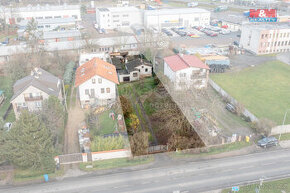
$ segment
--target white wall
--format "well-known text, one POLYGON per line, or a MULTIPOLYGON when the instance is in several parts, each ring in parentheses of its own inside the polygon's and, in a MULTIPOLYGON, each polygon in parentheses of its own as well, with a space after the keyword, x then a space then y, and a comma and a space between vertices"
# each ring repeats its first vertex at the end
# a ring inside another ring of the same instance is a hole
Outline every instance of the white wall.
POLYGON ((151 76, 152 74, 152 67, 151 66, 143 65, 139 65, 141 66, 136 67, 139 71, 140 69, 140 75, 143 76, 151 76), (146 71, 147 68, 147 73, 146 71))
POLYGON ((102 160, 109 159, 120 158, 131 157, 132 155, 131 156, 131 151, 125 149, 121 149, 119 150, 115 150, 99 152, 94 152, 90 153, 92 154, 92 161, 102 160))
POLYGON ((202 26, 209 25, 210 23, 210 13, 203 13, 177 14, 171 13, 173 14, 163 15, 156 15, 144 14, 144 24, 146 28, 153 27, 153 26, 163 28, 161 27, 180 26, 188 27, 197 26, 202 26), (182 23, 179 24, 180 19, 182 19, 182 23))
POLYGON ((86 101, 90 101, 90 99, 89 95, 86 95, 85 92, 86 89, 89 89, 89 93, 91 94, 91 89, 94 89, 95 95, 95 99, 101 100, 105 100, 110 99, 115 100, 116 96, 116 84, 108 80, 97 75, 95 75, 95 76, 85 82, 79 86, 79 95, 82 106, 85 100, 86 101), (106 92, 106 88, 110 88, 110 93, 108 93, 106 92), (102 83, 99 83, 98 79, 100 78, 102 81, 102 83), (95 79, 95 84, 92 83, 92 79, 95 79), (104 88, 104 93, 101 93, 101 89, 104 88))
POLYGON ((65 18, 72 17, 76 17, 77 21, 81 21, 81 18, 80 9, 64 9, 62 10, 36 10, 26 11, 14 12, 12 13, 12 17, 15 18, 15 22, 18 23, 18 19, 16 18, 21 18, 24 20, 30 20, 31 18, 40 19, 53 18, 58 17, 65 18))
POLYGON ((165 75, 173 82, 175 82, 175 72, 171 70, 171 69, 165 61, 164 62, 164 75, 165 75))

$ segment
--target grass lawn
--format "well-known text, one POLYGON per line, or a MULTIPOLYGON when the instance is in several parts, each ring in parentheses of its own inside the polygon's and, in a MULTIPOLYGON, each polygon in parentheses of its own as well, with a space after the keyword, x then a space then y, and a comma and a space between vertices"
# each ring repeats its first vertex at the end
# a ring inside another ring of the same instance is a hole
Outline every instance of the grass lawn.
POLYGON ((6 98, 5 100, 0 107, 0 115, 2 118, 8 109, 10 105, 10 100, 13 94, 12 89, 12 80, 9 78, 4 76, 0 76, 0 90, 3 90, 4 92, 4 94, 6 98))
POLYGON ((197 157, 201 156, 205 156, 217 154, 221 153, 228 152, 241 149, 248 146, 252 145, 251 141, 250 143, 242 141, 241 142, 237 142, 214 147, 210 147, 207 152, 196 153, 196 154, 180 152, 172 152, 171 155, 172 157, 177 158, 192 157, 196 156, 197 157))
MULTIPOLYGON (((218 74, 211 74, 211 78, 227 92, 246 107, 247 109, 259 118, 267 118, 275 121, 277 125, 281 125, 286 109, 290 108, 290 75, 290 66, 282 62, 278 61, 272 61, 255 67, 251 67, 243 70, 239 72, 233 72, 218 74)), ((290 116, 288 116, 285 124, 290 124, 290 116)))
MULTIPOLYGON (((260 193, 280 193, 283 191, 288 193, 289 191, 290 193, 290 178, 286 179, 267 182, 264 182, 260 190, 260 193)), ((238 193, 253 193, 257 192, 254 190, 260 185, 258 184, 251 184, 253 185, 249 185, 240 187, 240 189, 238 193)), ((226 189, 222 191, 222 193, 226 193, 230 192, 231 189, 226 189)))
POLYGON ((99 114, 98 118, 100 129, 100 135, 102 135, 114 133, 117 122, 116 119, 113 121, 112 118, 109 117, 109 114, 113 111, 109 110, 106 110, 108 111, 103 112, 100 114, 99 114))
MULTIPOLYGON (((43 175, 46 174, 41 171, 37 170, 38 171, 33 170, 29 170, 29 169, 26 170, 16 169, 14 173, 14 181, 17 182, 21 182, 37 180, 43 180, 44 182, 44 178, 43 175)), ((52 178, 63 175, 65 170, 61 169, 53 173, 48 174, 49 178, 52 178)))
MULTIPOLYGON (((280 139, 281 141, 286 140, 290 140, 290 133, 284 133, 286 134, 282 134, 280 139)), ((279 138, 279 134, 274 136, 277 138, 278 139, 279 138)))
POLYGON ((126 167, 130 166, 141 165, 146 164, 154 161, 154 157, 152 156, 148 156, 144 157, 140 157, 130 158, 121 158, 105 160, 95 161, 91 163, 80 163, 80 169, 86 171, 91 171, 95 170, 108 169, 126 167), (87 165, 91 165, 94 167, 92 168, 86 168, 87 165))

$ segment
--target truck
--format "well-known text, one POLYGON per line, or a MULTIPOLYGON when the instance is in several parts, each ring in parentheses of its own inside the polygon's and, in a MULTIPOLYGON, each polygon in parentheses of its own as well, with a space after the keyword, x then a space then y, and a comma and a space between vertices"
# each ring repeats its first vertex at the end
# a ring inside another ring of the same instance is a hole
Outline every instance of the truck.
POLYGON ((224 5, 223 5, 216 7, 214 10, 214 12, 220 12, 228 10, 228 6, 224 5))

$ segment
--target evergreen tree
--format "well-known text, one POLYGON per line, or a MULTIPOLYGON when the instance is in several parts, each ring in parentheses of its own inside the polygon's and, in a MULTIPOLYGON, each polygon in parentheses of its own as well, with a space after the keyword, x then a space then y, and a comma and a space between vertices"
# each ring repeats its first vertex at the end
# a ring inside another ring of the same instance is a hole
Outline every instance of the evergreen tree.
POLYGON ((14 125, 5 138, 5 146, 4 144, 5 157, 14 165, 23 169, 36 169, 40 170, 44 172, 53 172, 55 164, 53 158, 55 154, 51 132, 44 125, 36 114, 32 114, 26 111, 24 111, 14 125))
POLYGON ((41 117, 43 122, 50 131, 51 131, 54 143, 55 146, 59 145, 59 141, 62 141, 62 138, 64 131, 65 111, 63 106, 58 98, 54 96, 50 96, 48 99, 43 102, 42 110, 41 113, 41 117))

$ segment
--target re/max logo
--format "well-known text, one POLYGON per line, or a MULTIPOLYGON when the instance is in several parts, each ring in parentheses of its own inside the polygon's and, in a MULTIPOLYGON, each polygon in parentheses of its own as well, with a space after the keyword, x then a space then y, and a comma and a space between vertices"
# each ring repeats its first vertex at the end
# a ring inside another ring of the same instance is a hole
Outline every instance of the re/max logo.
POLYGON ((252 22, 277 22, 277 10, 275 9, 250 9, 249 17, 249 21, 252 22))

